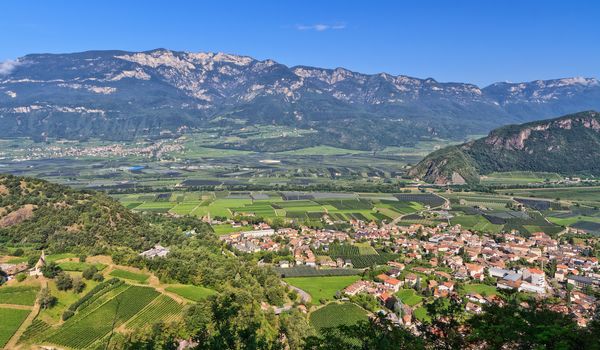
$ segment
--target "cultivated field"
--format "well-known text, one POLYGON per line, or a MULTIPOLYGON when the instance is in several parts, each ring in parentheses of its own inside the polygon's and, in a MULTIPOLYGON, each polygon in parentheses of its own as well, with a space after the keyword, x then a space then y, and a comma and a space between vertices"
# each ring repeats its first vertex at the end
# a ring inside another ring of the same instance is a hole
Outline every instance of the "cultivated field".
POLYGON ((0 287, 0 304, 5 304, 26 305, 30 306, 34 305, 37 295, 39 291, 39 286, 34 286, 29 285, 25 286, 8 286, 0 287))
POLYGON ((214 290, 200 286, 188 285, 171 285, 165 288, 166 291, 171 292, 191 301, 197 302, 207 297, 216 293, 214 290))
POLYGON ((367 314, 365 310, 355 304, 349 303, 344 303, 340 304, 336 303, 331 303, 315 311, 310 314, 310 323, 318 332, 324 328, 335 327, 342 325, 352 325, 358 323, 358 322, 367 320, 367 314))
POLYGON ((0 308, 0 348, 3 348, 20 326, 30 313, 30 310, 26 310, 7 308, 0 308))
POLYGON ((285 278, 284 280, 288 283, 305 291, 310 294, 313 300, 313 303, 317 303, 320 300, 330 300, 334 298, 336 292, 341 290, 361 278, 358 276, 331 276, 329 277, 299 277, 285 278))

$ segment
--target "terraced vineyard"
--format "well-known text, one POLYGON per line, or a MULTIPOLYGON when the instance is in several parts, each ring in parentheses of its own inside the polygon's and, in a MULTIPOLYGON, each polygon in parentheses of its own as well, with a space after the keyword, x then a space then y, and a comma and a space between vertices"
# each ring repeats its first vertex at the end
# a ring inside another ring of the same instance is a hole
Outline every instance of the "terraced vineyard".
MULTIPOLYGON (((137 286, 129 286, 124 291, 100 305, 92 310, 86 312, 81 316, 75 316, 67 321, 55 332, 46 339, 47 342, 58 345, 73 348, 85 348, 107 335, 110 331, 119 326, 127 321, 143 309, 160 294, 152 288, 137 286)), ((95 304, 88 306, 93 308, 95 304)))
POLYGON ((127 328, 143 328, 149 326, 159 321, 164 322, 168 322, 174 319, 180 315, 183 308, 184 307, 169 297, 164 295, 160 295, 127 323, 127 328))
POLYGON ((116 277, 130 280, 135 281, 140 283, 144 283, 148 280, 149 276, 149 275, 141 273, 140 273, 133 272, 125 270, 118 269, 111 271, 109 275, 116 277))

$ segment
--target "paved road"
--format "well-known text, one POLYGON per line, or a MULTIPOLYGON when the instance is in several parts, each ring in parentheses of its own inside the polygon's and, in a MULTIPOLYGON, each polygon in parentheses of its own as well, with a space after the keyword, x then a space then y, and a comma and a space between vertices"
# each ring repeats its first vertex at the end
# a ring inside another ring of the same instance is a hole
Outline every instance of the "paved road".
POLYGON ((310 295, 310 294, 299 288, 282 281, 282 283, 288 286, 292 289, 296 291, 300 296, 301 300, 306 304, 310 303, 312 299, 312 298, 310 295))

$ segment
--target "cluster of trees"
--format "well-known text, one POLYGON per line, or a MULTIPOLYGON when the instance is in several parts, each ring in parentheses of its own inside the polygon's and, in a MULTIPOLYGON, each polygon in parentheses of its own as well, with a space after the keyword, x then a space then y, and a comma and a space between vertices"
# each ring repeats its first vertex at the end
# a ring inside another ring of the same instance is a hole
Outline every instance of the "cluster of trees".
POLYGON ((469 317, 464 313, 464 305, 457 300, 453 300, 449 303, 441 299, 429 305, 427 310, 432 320, 419 327, 419 336, 405 328, 392 324, 388 319, 380 315, 356 324, 324 329, 317 333, 310 327, 305 314, 294 311, 276 317, 272 312, 264 311, 248 291, 231 288, 192 307, 188 311, 183 322, 169 325, 158 324, 148 331, 131 335, 126 339, 124 347, 129 349, 140 348, 175 348, 177 337, 190 338, 197 342, 197 349, 227 349, 354 350, 443 349, 447 350, 472 349, 600 349, 600 320, 595 320, 586 328, 579 327, 569 316, 554 312, 539 304, 532 304, 526 309, 514 302, 504 306, 486 305, 484 313, 469 317))

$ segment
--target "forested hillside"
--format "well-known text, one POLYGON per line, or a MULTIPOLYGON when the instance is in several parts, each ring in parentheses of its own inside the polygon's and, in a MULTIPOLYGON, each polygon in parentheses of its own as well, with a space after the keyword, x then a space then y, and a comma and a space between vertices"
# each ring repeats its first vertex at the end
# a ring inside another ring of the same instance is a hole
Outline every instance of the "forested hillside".
POLYGON ((552 172, 567 175, 600 175, 600 113, 592 111, 568 115, 554 119, 517 125, 509 125, 492 131, 487 137, 457 146, 452 146, 433 152, 410 170, 409 174, 436 183, 479 183, 479 176, 494 172, 521 171, 552 172))

